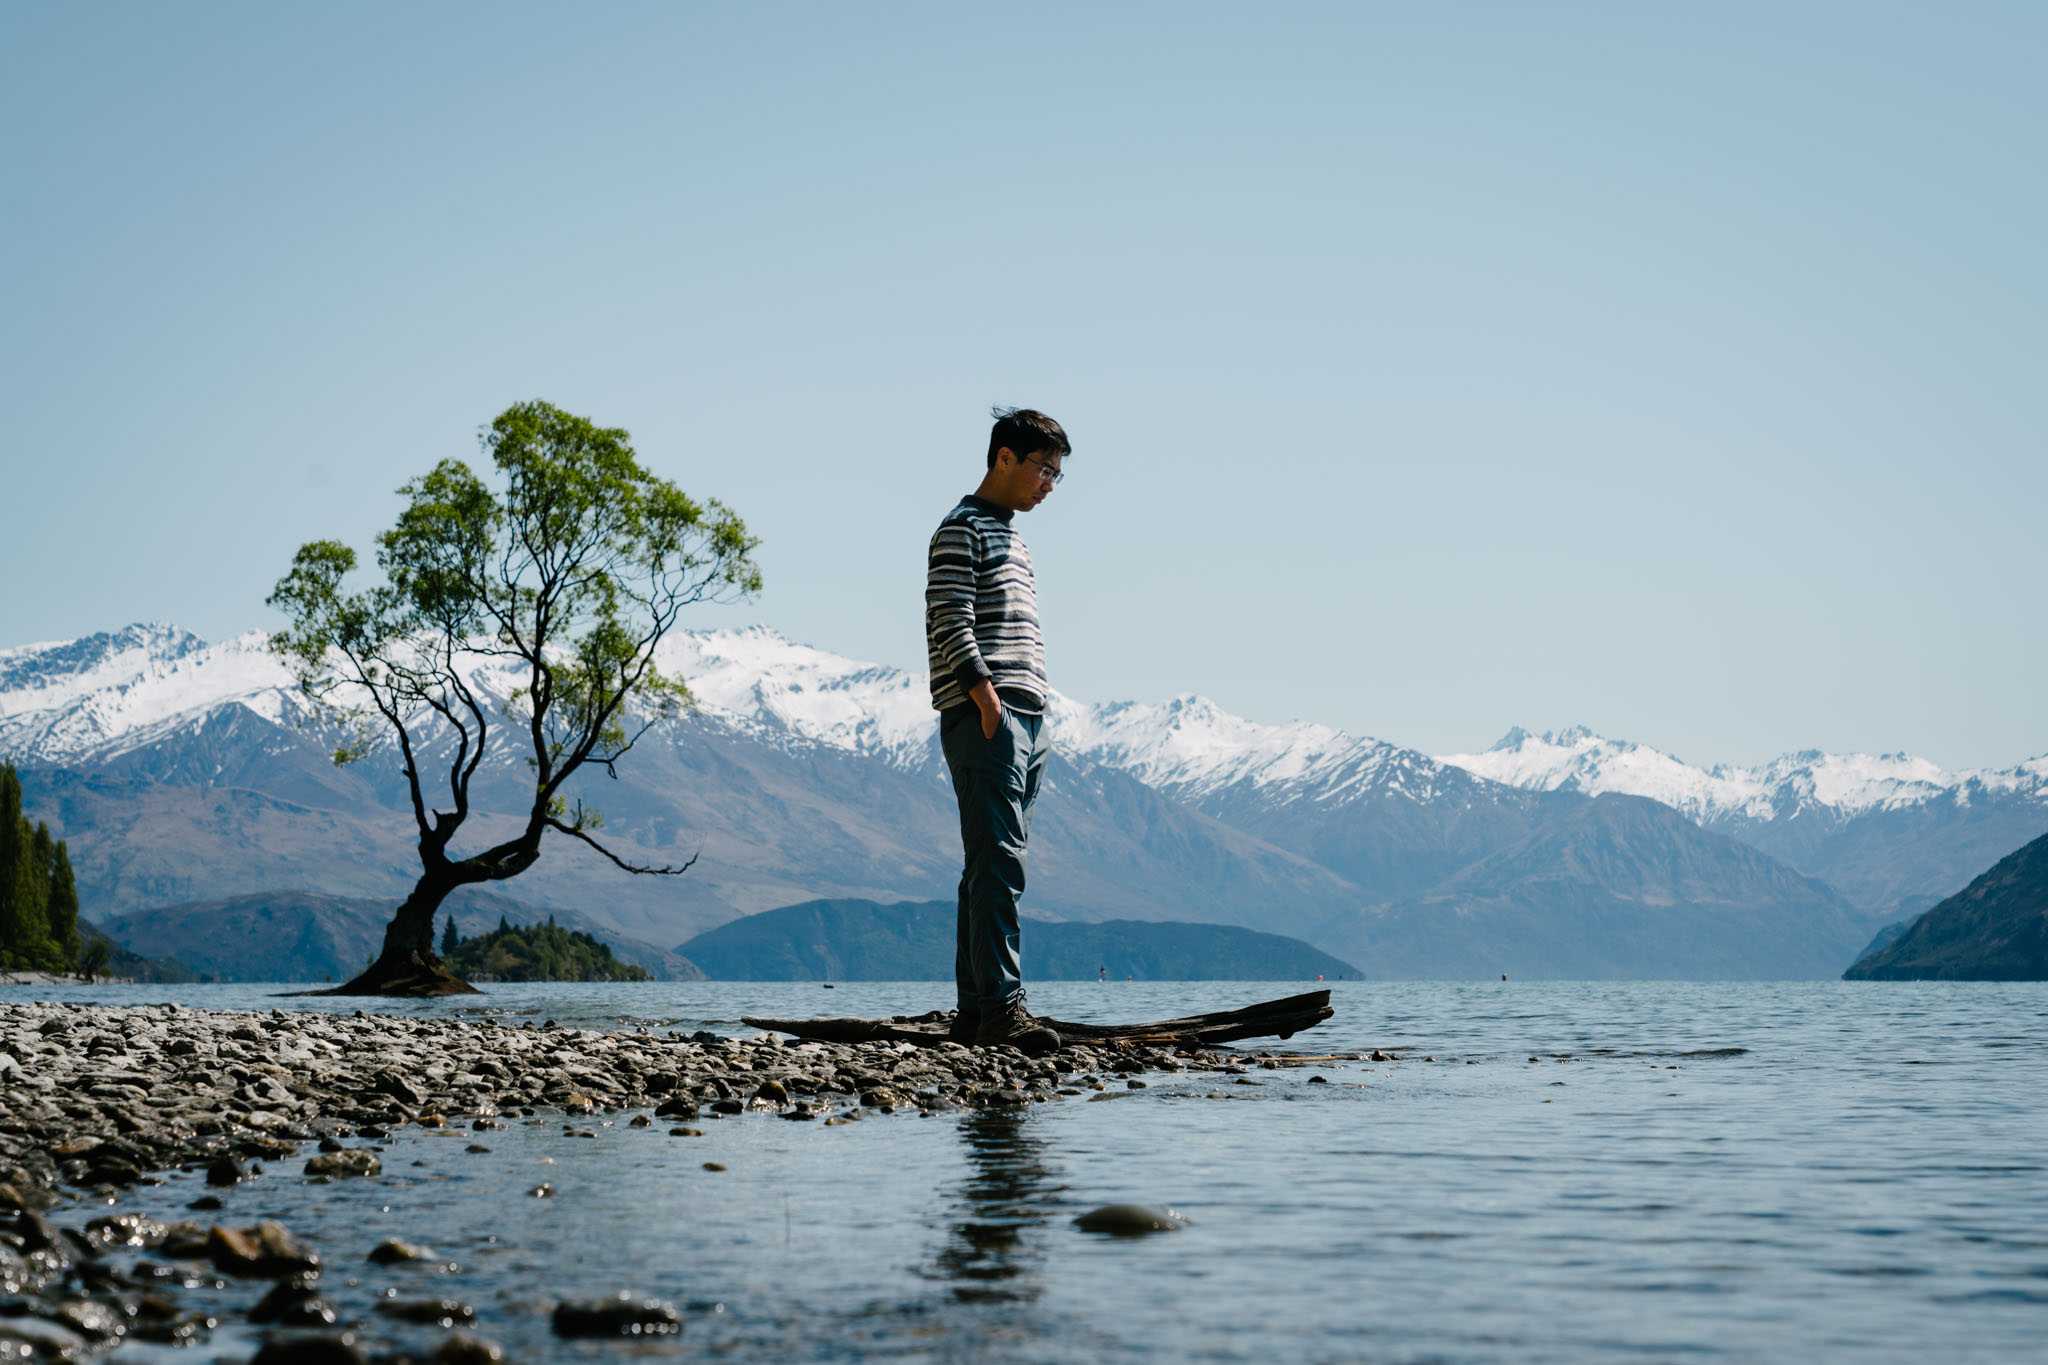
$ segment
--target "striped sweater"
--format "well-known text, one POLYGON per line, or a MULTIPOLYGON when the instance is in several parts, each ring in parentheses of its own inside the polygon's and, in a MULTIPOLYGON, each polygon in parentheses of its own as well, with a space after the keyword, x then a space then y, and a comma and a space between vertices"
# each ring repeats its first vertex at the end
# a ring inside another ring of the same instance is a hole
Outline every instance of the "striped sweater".
POLYGON ((1028 550, 1013 526, 1013 511, 970 493, 945 516, 929 543, 926 620, 933 707, 942 711, 969 701, 967 691, 983 678, 992 679, 1006 706, 1023 712, 1042 712, 1049 689, 1036 604, 1034 572, 1028 550))

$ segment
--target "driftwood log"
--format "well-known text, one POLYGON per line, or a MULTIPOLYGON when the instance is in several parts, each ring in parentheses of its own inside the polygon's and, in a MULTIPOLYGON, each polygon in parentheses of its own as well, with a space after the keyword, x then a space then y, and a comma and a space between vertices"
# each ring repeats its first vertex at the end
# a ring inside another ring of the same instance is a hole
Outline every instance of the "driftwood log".
MULTIPOLYGON (((1269 1037, 1288 1038, 1333 1016, 1329 991, 1323 990, 1259 1003, 1232 1010, 1146 1023, 1102 1025, 1048 1019, 1044 1020, 1068 1043, 1162 1046, 1209 1046, 1247 1039, 1269 1037)), ((903 1042, 932 1047, 946 1042, 953 1011, 934 1011, 919 1015, 877 1020, 849 1018, 791 1020, 745 1017, 742 1022, 765 1031, 789 1034, 802 1039, 832 1043, 903 1042)))

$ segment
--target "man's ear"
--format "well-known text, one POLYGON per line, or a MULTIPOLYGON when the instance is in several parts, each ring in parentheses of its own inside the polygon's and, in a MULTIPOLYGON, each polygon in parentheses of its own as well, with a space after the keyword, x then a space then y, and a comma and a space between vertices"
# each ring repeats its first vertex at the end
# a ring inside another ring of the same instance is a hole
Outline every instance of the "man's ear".
POLYGON ((1008 446, 998 448, 996 455, 996 467, 1002 467, 1006 456, 1013 466, 1018 458, 1008 446))

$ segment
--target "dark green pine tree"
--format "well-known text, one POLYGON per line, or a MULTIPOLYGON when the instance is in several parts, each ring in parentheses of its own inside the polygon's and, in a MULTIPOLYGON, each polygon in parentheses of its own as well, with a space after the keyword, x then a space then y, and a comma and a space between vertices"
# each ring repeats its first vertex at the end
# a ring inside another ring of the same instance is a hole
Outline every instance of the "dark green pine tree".
POLYGON ((23 934, 16 902, 17 888, 26 832, 22 816, 22 793, 18 776, 12 765, 0 764, 0 970, 23 967, 20 952, 23 934))
POLYGON ((80 970, 83 946, 79 920, 79 904, 74 874, 69 860, 66 842, 58 839, 54 847, 54 855, 49 868, 47 912, 50 934, 64 970, 80 970))
POLYGON ((46 912, 49 891, 48 870, 54 859, 54 842, 46 824, 39 822, 20 853, 14 885, 14 916, 19 935, 17 953, 23 967, 32 970, 59 970, 68 965, 59 961, 56 946, 51 940, 46 912))
POLYGON ((460 940, 459 932, 455 920, 451 914, 445 921, 443 934, 440 947, 441 954, 445 957, 453 954, 460 940))

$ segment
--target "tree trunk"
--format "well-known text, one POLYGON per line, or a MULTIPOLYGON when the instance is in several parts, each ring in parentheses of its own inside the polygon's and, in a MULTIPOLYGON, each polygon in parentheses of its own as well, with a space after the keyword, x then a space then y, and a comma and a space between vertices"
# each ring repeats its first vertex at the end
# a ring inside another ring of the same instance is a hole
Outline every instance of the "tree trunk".
POLYGON ((433 950, 433 922, 437 909, 457 883, 424 874, 387 927, 383 949, 377 960, 361 975, 323 995, 428 996, 476 993, 476 989, 447 970, 433 950))

